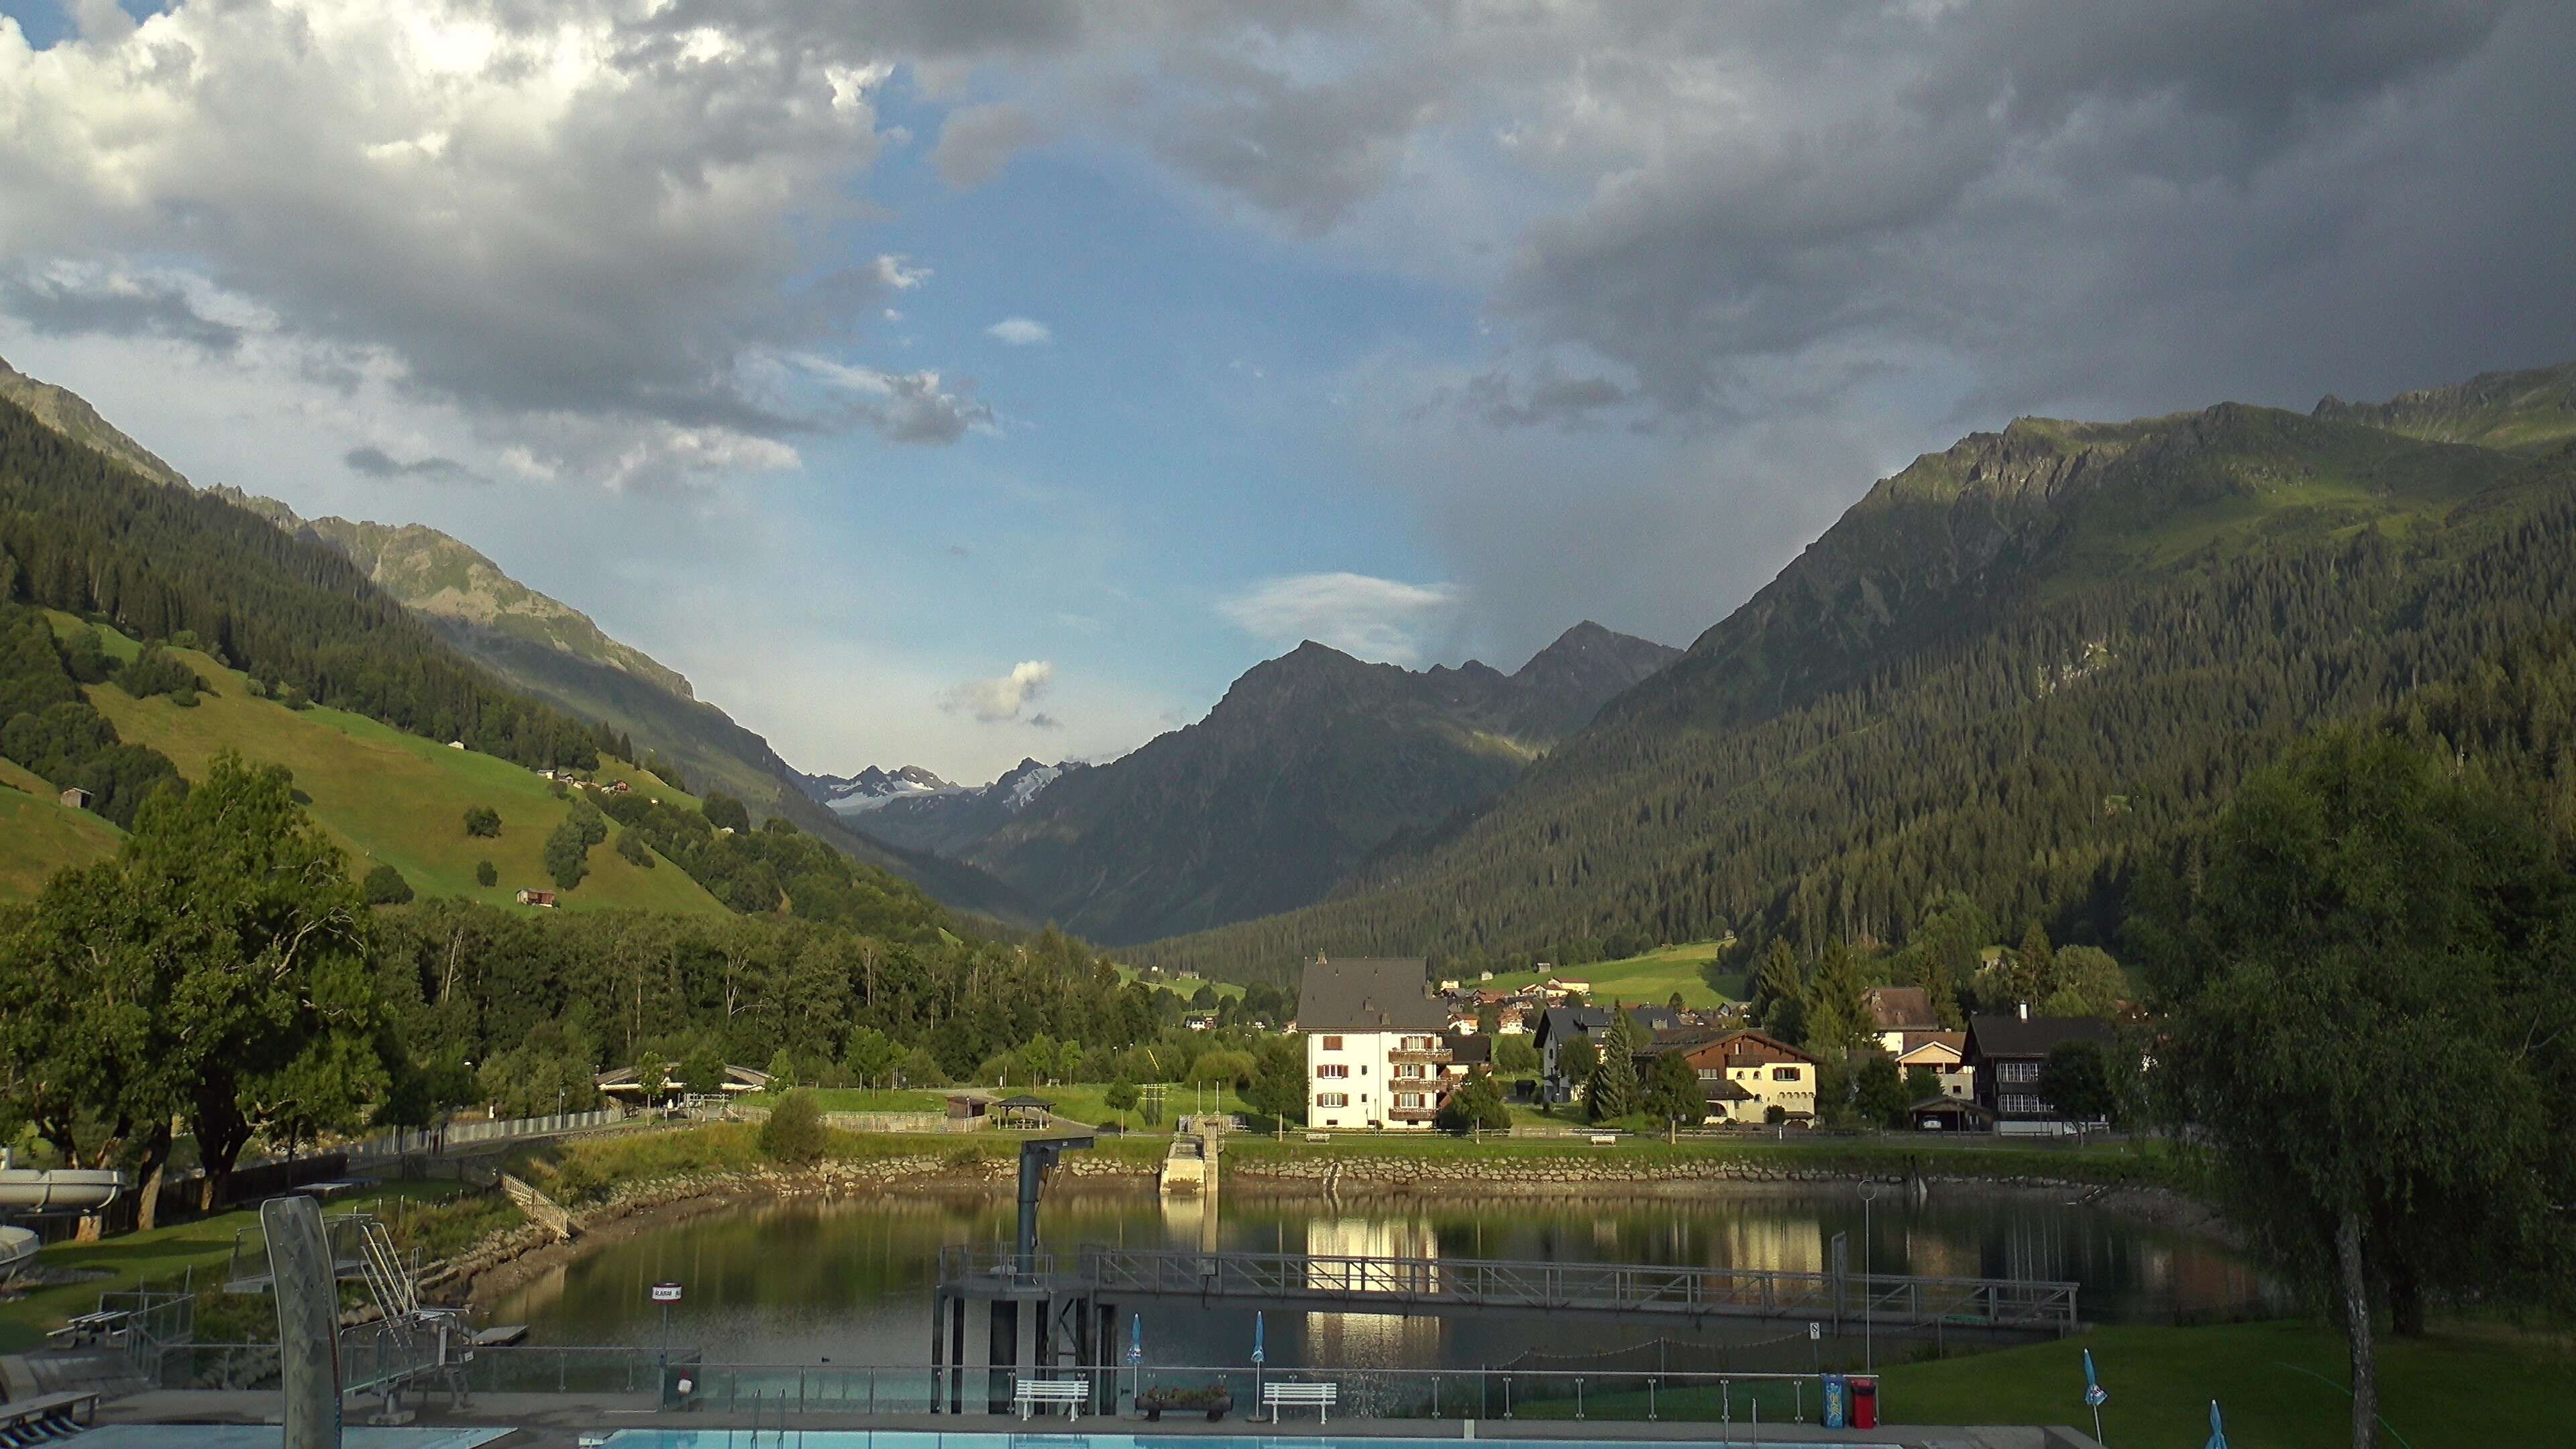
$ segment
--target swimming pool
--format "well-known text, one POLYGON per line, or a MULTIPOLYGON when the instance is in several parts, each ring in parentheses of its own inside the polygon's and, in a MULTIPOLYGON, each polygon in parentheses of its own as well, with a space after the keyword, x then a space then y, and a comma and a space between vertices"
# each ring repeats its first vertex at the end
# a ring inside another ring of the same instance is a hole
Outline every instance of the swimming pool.
MULTIPOLYGON (((606 1439, 606 1449, 746 1449, 752 1445, 786 1445, 790 1449, 1457 1449, 1460 1437, 1408 1438, 1370 1435, 1339 1438, 1325 1432, 1280 1436, 1197 1436, 1176 1434, 936 1432, 851 1430, 765 1430, 757 1440, 752 1429, 621 1429, 606 1439)), ((1814 1445, 1696 1436, 1686 1440, 1494 1440, 1513 1449, 1598 1449, 1617 1444, 1725 1444, 1730 1449, 1814 1449, 1814 1445)), ((1844 1449, 1900 1449, 1894 1442, 1836 1440, 1844 1449)))
MULTIPOLYGON (((1356 1434, 1345 1440, 1331 1434, 1285 1434, 1278 1436, 1187 1434, 928 1434, 892 1428, 789 1428, 784 1437, 772 1427, 759 1432, 769 1439, 756 1439, 750 1428, 623 1428, 608 1437, 608 1449, 750 1449, 751 1444, 785 1444, 790 1449, 1455 1449, 1462 1439, 1390 1439, 1380 1434, 1356 1434)), ((1600 1449, 1617 1444, 1719 1444, 1711 1435, 1684 1439, 1494 1439, 1491 1444, 1510 1444, 1510 1449, 1600 1449)), ((1754 1439, 1725 1439, 1727 1449, 1816 1449, 1815 1444, 1782 1444, 1754 1439)), ((1900 1449, 1891 1441, 1833 1441, 1846 1449, 1900 1449)))

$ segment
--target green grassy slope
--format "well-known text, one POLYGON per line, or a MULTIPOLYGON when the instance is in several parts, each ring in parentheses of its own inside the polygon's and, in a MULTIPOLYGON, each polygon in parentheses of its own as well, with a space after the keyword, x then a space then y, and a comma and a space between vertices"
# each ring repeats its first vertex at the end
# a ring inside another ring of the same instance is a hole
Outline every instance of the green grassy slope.
POLYGON ((1720 943, 1712 941, 1667 946, 1635 957, 1571 967, 1553 968, 1546 972, 1498 973, 1491 982, 1479 983, 1493 989, 1517 989, 1552 977, 1590 982, 1595 1003, 1663 1004, 1678 990, 1687 1006, 1704 1009, 1734 999, 1711 989, 1701 971, 1719 953, 1720 943))
POLYGON ((84 866, 113 854, 122 833, 104 819, 59 805, 55 788, 10 762, 0 759, 0 900, 32 898, 53 873, 64 866, 84 866))
MULTIPOLYGON (((112 683, 88 689, 92 702, 125 739, 161 750, 190 778, 201 776, 213 755, 228 748, 255 762, 286 765, 317 820, 348 848, 360 873, 376 863, 392 863, 421 895, 446 895, 506 905, 518 887, 553 888, 540 861, 545 837, 570 811, 534 773, 496 758, 407 735, 361 716, 319 707, 297 712, 250 695, 245 677, 200 653, 172 650, 215 687, 195 708, 181 709, 164 696, 135 701, 112 683), (498 840, 466 836, 462 812, 474 804, 492 805, 504 819, 498 840), (500 879, 491 889, 475 884, 475 866, 492 859, 500 879)), ((591 875, 561 899, 564 908, 621 908, 724 915, 725 907, 668 861, 643 870, 617 856, 612 838, 590 852, 591 875)), ((626 778, 637 791, 667 799, 686 799, 654 778, 609 761, 597 773, 602 780, 626 778)), ((131 656, 137 644, 102 628, 110 652, 131 656)), ((91 628, 68 615, 54 615, 57 630, 91 628)))

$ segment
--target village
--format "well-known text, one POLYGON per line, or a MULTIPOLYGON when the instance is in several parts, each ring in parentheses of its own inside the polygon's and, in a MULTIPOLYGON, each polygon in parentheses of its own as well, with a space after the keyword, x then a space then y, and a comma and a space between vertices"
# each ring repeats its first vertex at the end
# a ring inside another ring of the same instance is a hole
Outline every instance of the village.
MULTIPOLYGON (((1312 1130, 1423 1131, 1468 1120, 1452 1103, 1480 1083, 1511 1082, 1513 1102, 1570 1119, 1645 1114, 1677 1128, 1812 1128, 1821 1124, 1818 1090, 1830 1068, 1868 1070, 1866 1061, 1834 1063, 1746 1024, 1741 1007, 1593 1001, 1590 982, 1559 976, 1509 990, 1428 976, 1423 958, 1321 958, 1305 966, 1291 1030, 1305 1037, 1307 1126, 1312 1130), (1645 1090, 1626 1112, 1586 1112, 1605 1053, 1626 1051, 1634 1084, 1690 1082, 1686 1091, 1666 1090, 1648 1113, 1645 1090)), ((2049 1057, 2070 1043, 2109 1048, 2114 1030, 2104 1018, 2032 1015, 1971 1015, 1963 1030, 1944 1030, 1922 988, 1879 985, 1863 992, 1872 1037, 1855 1057, 1883 1059, 1905 1092, 1901 1120, 1914 1131, 2055 1137, 2099 1125, 2100 1113, 2064 1111, 2038 1089, 2049 1057)))

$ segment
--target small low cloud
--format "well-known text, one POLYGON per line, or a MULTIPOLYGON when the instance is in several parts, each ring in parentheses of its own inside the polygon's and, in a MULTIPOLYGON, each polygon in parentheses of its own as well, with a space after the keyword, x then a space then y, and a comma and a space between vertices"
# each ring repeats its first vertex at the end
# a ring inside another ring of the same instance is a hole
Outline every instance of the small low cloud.
POLYGON ((1271 578, 1220 604, 1219 611, 1239 629, 1273 647, 1286 647, 1308 639, 1361 658, 1409 666, 1419 663, 1427 651, 1427 637, 1453 621, 1463 600, 1462 591, 1450 584, 1419 585, 1346 572, 1329 572, 1271 578))
POLYGON ((887 254, 876 256, 873 267, 874 277, 879 284, 892 290, 903 291, 919 287, 934 274, 929 267, 914 264, 908 257, 887 254))
MULTIPOLYGON (((943 692, 941 708, 953 713, 963 712, 982 722, 995 723, 1020 718, 1023 708, 1035 702, 1050 686, 1054 673, 1053 663, 1046 661, 1022 661, 1000 677, 966 682, 943 692)), ((1053 728, 1055 721, 1042 714, 1032 715, 1030 722, 1053 728)))
POLYGON ((1061 722, 1051 715, 1040 711, 1029 716, 1027 723, 1032 727, 1051 730, 1063 728, 1061 722))
POLYGON ((996 323, 986 329, 987 335, 1012 346, 1028 346, 1052 342, 1053 336, 1051 328, 1039 321, 1021 316, 1013 316, 996 323))
POLYGON ((974 396, 970 380, 948 386, 937 371, 890 373, 804 354, 794 360, 818 380, 857 396, 854 414, 891 442, 931 444, 952 444, 972 429, 992 430, 998 421, 992 407, 974 396))
POLYGON ((370 445, 350 449, 342 460, 354 472, 367 477, 386 480, 412 478, 444 483, 487 483, 491 480, 485 475, 451 458, 433 455, 407 461, 398 460, 381 448, 370 445))
POLYGON ((996 178, 1015 152, 1039 138, 1039 128, 1023 109, 1007 103, 963 107, 946 118, 930 158, 946 182, 955 189, 968 190, 996 178))

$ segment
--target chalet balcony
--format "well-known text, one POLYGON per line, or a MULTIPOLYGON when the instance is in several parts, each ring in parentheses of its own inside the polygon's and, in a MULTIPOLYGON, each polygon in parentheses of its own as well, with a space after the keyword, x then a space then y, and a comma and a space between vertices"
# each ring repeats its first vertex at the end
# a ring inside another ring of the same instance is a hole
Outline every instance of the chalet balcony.
POLYGON ((1394 1065, 1446 1065, 1452 1061, 1452 1053, 1444 1048, 1428 1050, 1392 1050, 1387 1053, 1387 1061, 1394 1065))
POLYGON ((1387 1120, 1401 1122, 1427 1122, 1434 1121, 1438 1114, 1438 1109, 1435 1105, 1421 1107, 1391 1107, 1386 1112, 1387 1120))

